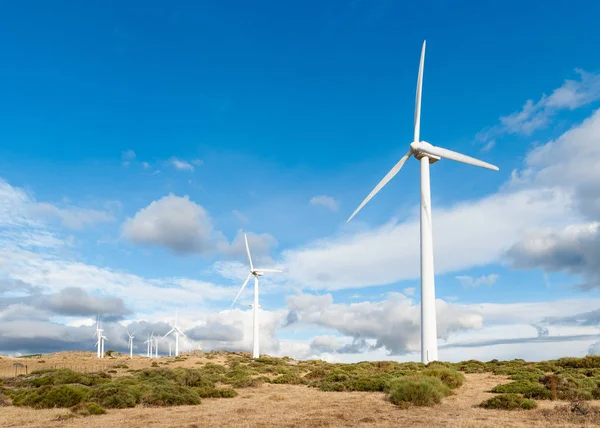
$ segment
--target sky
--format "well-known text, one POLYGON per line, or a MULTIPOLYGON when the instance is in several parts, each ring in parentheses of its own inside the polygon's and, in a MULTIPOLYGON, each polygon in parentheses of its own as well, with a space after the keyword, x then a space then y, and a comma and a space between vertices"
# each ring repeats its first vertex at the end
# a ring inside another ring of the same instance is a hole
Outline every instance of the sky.
MULTIPOLYGON (((145 355, 148 334, 166 334, 176 320, 187 335, 181 349, 252 350, 251 286, 231 305, 248 272, 243 236, 247 232, 255 265, 284 270, 261 278, 261 353, 345 362, 372 360, 420 361, 419 164, 413 159, 349 224, 345 220, 407 150, 412 139, 416 79, 422 42, 427 39, 420 135, 427 142, 494 163, 499 172, 443 160, 431 165, 431 181, 439 358, 448 361, 525 358, 534 361, 600 352, 600 110, 600 34, 596 28, 600 5, 595 1, 546 2, 543 8, 510 0, 494 5, 471 1, 426 1, 410 4, 388 0, 253 2, 154 1, 48 2, 32 1, 4 5, 0 20, 0 230, 0 354, 13 355, 76 349, 94 351, 95 318, 100 314, 109 349, 126 351, 129 331, 135 331, 134 352, 145 355)), ((167 337, 158 352, 167 352, 167 337)))

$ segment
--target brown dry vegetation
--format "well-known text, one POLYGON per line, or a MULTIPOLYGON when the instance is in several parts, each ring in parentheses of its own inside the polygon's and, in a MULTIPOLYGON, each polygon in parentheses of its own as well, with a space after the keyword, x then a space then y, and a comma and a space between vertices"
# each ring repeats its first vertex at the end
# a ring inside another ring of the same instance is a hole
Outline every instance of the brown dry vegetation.
MULTIPOLYGON (((495 386, 512 382, 507 374, 473 373, 477 364, 469 364, 463 368, 467 381, 439 404, 431 407, 411 406, 404 408, 391 404, 385 392, 333 392, 302 385, 264 383, 254 387, 236 388, 237 397, 224 399, 203 398, 200 405, 169 407, 138 407, 126 409, 107 409, 106 414, 90 416, 77 416, 67 409, 36 409, 12 406, 0 407, 0 427, 45 427, 58 425, 68 427, 113 427, 117 426, 138 427, 241 427, 268 426, 273 427, 404 426, 469 427, 542 427, 597 426, 600 416, 592 410, 600 401, 587 401, 574 409, 568 401, 537 400, 538 409, 513 411, 483 409, 477 406, 484 400, 497 395, 490 392, 495 386)), ((66 352, 43 356, 39 359, 22 359, 0 358, 0 374, 14 375, 14 363, 27 364, 29 370, 67 367, 78 371, 114 370, 113 377, 131 376, 131 370, 149 369, 154 361, 160 367, 200 368, 208 362, 228 366, 234 361, 249 361, 248 354, 219 352, 207 354, 197 353, 184 355, 179 359, 165 357, 157 360, 137 357, 130 361, 125 355, 98 361, 93 353, 81 352, 66 352)), ((309 363, 277 360, 287 367, 307 366, 297 369, 304 379, 309 370, 309 363)), ((274 380, 279 375, 272 373, 260 373, 274 380)), ((318 370, 312 367, 313 376, 319 376, 318 370)))

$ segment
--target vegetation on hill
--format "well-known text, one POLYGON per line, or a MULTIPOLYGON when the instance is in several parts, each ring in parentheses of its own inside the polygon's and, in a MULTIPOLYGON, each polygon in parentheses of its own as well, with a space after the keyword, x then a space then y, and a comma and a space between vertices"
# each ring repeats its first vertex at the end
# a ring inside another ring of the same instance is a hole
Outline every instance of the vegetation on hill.
MULTIPOLYGON (((295 361, 289 358, 276 358, 264 356, 253 361, 246 353, 225 353, 226 361, 218 364, 213 361, 217 354, 208 353, 205 361, 197 361, 195 368, 165 367, 176 360, 153 361, 153 368, 132 371, 124 362, 117 363, 109 371, 96 373, 80 373, 67 369, 40 370, 0 382, 0 404, 41 408, 71 408, 74 415, 85 416, 101 414, 106 410, 142 406, 159 406, 198 405, 204 398, 231 398, 237 396, 236 390, 260 386, 264 383, 296 385, 304 385, 324 391, 368 391, 386 393, 390 402, 401 407, 436 405, 465 383, 465 373, 492 373, 509 377, 511 382, 498 385, 489 392, 499 394, 480 404, 482 408, 531 409, 536 407, 536 400, 588 400, 600 398, 600 357, 570 358, 534 363, 529 363, 522 360, 480 362, 472 360, 459 363, 434 362, 428 365, 387 361, 346 364, 329 363, 317 360, 295 361), (119 376, 116 368, 123 369, 119 376)), ((185 361, 185 357, 178 357, 176 361, 185 361)))

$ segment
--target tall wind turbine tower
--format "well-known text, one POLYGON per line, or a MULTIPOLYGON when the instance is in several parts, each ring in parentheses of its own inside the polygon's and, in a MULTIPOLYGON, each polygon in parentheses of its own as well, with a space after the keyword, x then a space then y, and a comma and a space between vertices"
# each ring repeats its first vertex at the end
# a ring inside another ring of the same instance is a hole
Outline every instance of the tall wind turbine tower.
POLYGON ((414 136, 408 151, 377 185, 353 213, 347 221, 351 220, 399 171, 407 160, 413 155, 420 162, 421 196, 420 222, 421 258, 421 359, 424 364, 438 359, 434 275, 432 226, 431 211, 430 180, 430 165, 443 158, 497 171, 498 167, 462 154, 432 145, 425 141, 420 141, 420 122, 423 73, 426 42, 423 42, 417 84, 414 123, 414 136))
POLYGON ((259 358, 260 354, 259 353, 259 277, 264 275, 267 272, 282 272, 281 270, 273 269, 254 269, 250 252, 246 233, 245 235, 245 243, 250 266, 250 272, 240 289, 231 306, 233 306, 252 276, 254 276, 254 293, 253 314, 253 358, 259 358))

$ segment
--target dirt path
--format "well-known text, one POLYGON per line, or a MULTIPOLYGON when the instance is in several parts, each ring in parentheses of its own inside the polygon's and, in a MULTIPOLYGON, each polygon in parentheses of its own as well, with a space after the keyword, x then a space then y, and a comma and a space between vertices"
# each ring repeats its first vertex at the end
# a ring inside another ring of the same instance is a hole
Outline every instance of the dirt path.
MULTIPOLYGON (((581 423, 571 425, 565 421, 550 420, 542 415, 540 411, 523 411, 511 412, 480 409, 473 407, 494 394, 486 392, 499 383, 508 382, 505 378, 488 374, 469 374, 466 383, 440 405, 430 408, 414 408, 402 410, 387 401, 385 394, 356 392, 346 393, 324 392, 302 386, 264 384, 260 388, 240 389, 238 397, 231 399, 204 399, 201 405, 166 408, 139 408, 120 410, 109 410, 106 415, 57 421, 70 413, 65 409, 42 410, 8 407, 0 408, 0 427, 35 427, 46 428, 50 426, 111 428, 125 426, 129 428, 168 427, 185 427, 189 428, 210 427, 345 427, 353 426, 368 427, 445 427, 452 428, 519 427, 560 427, 587 426, 581 423)), ((541 407, 553 407, 556 403, 542 402, 541 407)))

